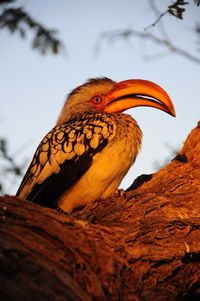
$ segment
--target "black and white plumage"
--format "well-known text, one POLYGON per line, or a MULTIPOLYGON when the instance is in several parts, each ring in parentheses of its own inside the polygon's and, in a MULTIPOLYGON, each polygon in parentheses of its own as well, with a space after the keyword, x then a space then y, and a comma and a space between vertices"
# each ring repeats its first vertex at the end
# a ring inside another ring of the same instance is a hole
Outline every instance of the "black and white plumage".
POLYGON ((155 84, 144 80, 130 80, 116 83, 109 79, 105 78, 94 79, 75 89, 69 96, 66 102, 56 125, 43 139, 39 145, 17 193, 18 196, 48 207, 59 207, 63 210, 70 213, 75 208, 101 198, 105 198, 111 195, 115 192, 127 171, 135 160, 141 145, 142 134, 140 129, 135 120, 130 116, 121 112, 125 109, 140 105, 152 106, 174 115, 174 109, 169 97, 164 90, 155 84))

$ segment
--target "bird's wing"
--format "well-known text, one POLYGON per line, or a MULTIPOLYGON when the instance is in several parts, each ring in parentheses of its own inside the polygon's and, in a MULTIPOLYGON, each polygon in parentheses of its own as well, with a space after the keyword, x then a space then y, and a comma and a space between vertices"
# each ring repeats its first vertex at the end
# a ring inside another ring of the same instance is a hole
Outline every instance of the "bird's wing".
POLYGON ((93 157, 105 147, 109 141, 113 139, 116 133, 116 126, 114 120, 106 115, 101 113, 89 114, 83 114, 79 120, 75 120, 54 128, 45 136, 39 145, 35 153, 32 161, 25 175, 17 193, 18 196, 49 207, 55 207, 56 205, 55 201, 58 197, 82 176, 92 163, 93 157))

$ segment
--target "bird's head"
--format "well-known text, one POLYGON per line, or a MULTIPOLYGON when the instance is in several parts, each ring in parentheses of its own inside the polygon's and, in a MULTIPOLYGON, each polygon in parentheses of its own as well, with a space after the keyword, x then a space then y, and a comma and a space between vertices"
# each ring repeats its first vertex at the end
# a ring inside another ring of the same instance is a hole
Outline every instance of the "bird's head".
POLYGON ((175 117, 175 112, 173 104, 168 94, 158 85, 150 81, 139 79, 133 79, 121 81, 117 83, 107 78, 98 78, 96 79, 92 79, 72 91, 69 95, 67 99, 57 122, 57 125, 62 124, 76 117, 76 115, 82 114, 85 112, 93 112, 100 111, 106 113, 113 113, 122 112, 133 107, 144 106, 153 107, 161 110, 175 117))

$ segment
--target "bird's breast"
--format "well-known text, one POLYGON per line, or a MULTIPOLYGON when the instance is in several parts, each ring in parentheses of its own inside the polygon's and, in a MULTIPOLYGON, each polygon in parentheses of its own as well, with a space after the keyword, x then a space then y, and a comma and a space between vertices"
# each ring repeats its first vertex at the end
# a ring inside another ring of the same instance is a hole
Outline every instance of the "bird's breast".
POLYGON ((118 181, 118 186, 129 169, 134 162, 140 149, 142 140, 142 133, 136 121, 130 116, 126 114, 118 114, 115 116, 116 126, 116 134, 113 140, 109 143, 107 147, 110 152, 111 160, 109 165, 113 165, 113 171, 115 174, 115 178, 114 180, 115 182, 117 177, 118 181))
POLYGON ((90 167, 79 180, 62 195, 59 199, 58 204, 64 211, 71 212, 75 207, 86 204, 101 198, 105 198, 114 194, 120 183, 132 164, 134 162, 140 148, 142 135, 141 131, 135 120, 128 115, 122 114, 114 114, 106 117, 107 123, 110 119, 110 132, 112 128, 112 133, 109 137, 107 145, 99 152, 93 156, 92 163, 90 167))

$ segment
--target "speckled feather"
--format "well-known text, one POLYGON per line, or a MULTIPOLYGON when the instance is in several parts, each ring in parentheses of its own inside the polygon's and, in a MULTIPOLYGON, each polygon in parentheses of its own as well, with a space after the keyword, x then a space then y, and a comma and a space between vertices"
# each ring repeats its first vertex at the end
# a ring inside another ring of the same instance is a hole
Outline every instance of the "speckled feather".
POLYGON ((34 157, 22 182, 17 193, 20 197, 25 198, 38 203, 52 207, 56 206, 55 202, 59 195, 81 177, 81 176, 91 165, 93 156, 102 150, 106 146, 108 142, 112 140, 116 134, 116 123, 114 117, 111 115, 100 113, 96 113, 92 112, 83 114, 76 119, 62 125, 54 127, 43 139, 36 150, 34 157))
POLYGON ((116 83, 110 79, 106 78, 98 78, 90 80, 72 91, 67 97, 55 126, 44 138, 39 145, 17 193, 20 198, 32 201, 48 207, 58 207, 68 213, 72 212, 74 208, 87 204, 101 198, 106 198, 114 194, 128 170, 135 160, 141 145, 142 135, 141 131, 136 122, 131 116, 116 111, 113 113, 105 113, 106 105, 106 96, 116 87, 116 83), (97 98, 100 99, 100 107, 93 101, 97 98))

